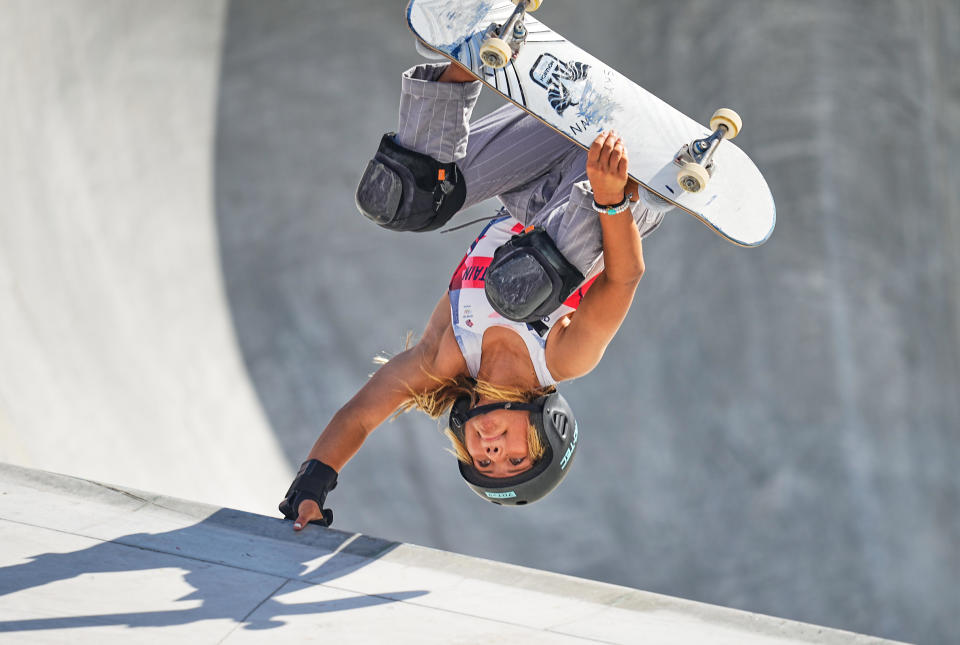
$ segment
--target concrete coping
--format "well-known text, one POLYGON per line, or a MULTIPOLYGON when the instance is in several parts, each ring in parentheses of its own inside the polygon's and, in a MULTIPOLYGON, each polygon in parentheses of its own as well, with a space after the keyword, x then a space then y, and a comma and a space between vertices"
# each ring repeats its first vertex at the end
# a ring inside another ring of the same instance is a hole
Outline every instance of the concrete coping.
POLYGON ((16 633, 19 640, 111 640, 132 632, 162 642, 191 638, 191 642, 242 642, 263 629, 280 630, 275 636, 297 638, 321 631, 333 642, 521 642, 806 643, 885 643, 890 641, 442 551, 313 525, 296 534, 284 520, 46 472, 0 464, 0 625, 0 633, 16 633))

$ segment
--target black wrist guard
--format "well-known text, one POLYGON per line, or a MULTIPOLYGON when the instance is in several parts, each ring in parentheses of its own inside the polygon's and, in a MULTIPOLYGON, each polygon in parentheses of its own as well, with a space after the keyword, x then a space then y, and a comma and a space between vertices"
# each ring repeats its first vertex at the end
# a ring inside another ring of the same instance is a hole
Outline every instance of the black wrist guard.
POLYGON ((319 460, 313 459, 303 463, 279 507, 280 512, 289 520, 296 520, 299 514, 299 506, 305 500, 312 500, 316 502, 322 511, 323 519, 309 522, 327 527, 331 525, 333 520, 333 510, 323 508, 327 494, 336 487, 338 475, 334 469, 319 460))

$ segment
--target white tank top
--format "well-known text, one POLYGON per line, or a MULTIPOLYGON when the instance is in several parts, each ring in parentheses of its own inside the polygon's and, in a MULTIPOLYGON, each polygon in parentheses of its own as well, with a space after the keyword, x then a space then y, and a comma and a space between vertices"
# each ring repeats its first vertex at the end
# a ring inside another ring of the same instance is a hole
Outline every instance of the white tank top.
POLYGON ((473 243, 452 277, 449 288, 453 331, 471 376, 476 377, 480 366, 483 333, 491 326, 507 327, 515 330, 525 342, 541 387, 556 384, 546 365, 545 352, 546 341, 553 326, 561 317, 575 310, 589 287, 601 270, 602 262, 598 264, 580 287, 556 310, 541 321, 549 328, 542 338, 530 324, 508 320, 496 312, 488 302, 484 289, 485 273, 493 258, 495 250, 514 235, 523 231, 523 225, 511 216, 504 216, 492 220, 473 243))

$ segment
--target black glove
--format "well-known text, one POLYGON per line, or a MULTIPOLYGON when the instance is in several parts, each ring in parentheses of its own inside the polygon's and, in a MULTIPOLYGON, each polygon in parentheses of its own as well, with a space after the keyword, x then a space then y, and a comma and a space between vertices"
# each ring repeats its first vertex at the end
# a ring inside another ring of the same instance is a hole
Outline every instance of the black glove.
POLYGON ((319 460, 311 459, 302 464, 296 477, 288 490, 284 499, 279 505, 279 510, 287 520, 297 520, 299 513, 299 506, 305 500, 314 500, 322 510, 323 520, 314 520, 309 523, 327 527, 331 525, 333 520, 333 510, 323 508, 327 493, 336 487, 338 475, 334 469, 319 460))

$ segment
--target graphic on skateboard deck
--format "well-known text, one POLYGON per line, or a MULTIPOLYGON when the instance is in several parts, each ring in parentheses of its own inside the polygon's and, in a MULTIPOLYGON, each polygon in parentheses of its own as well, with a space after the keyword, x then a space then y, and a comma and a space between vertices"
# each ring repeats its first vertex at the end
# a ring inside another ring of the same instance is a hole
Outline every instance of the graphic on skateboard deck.
POLYGON ((630 152, 630 175, 658 197, 695 216, 721 236, 738 245, 750 247, 762 244, 771 236, 776 220, 775 204, 765 179, 750 158, 730 141, 741 129, 740 117, 731 110, 717 110, 707 129, 530 16, 542 0, 460 0, 410 0, 407 9, 408 26, 423 46, 463 65, 490 88, 587 150, 598 133, 611 129, 618 130, 630 152))

